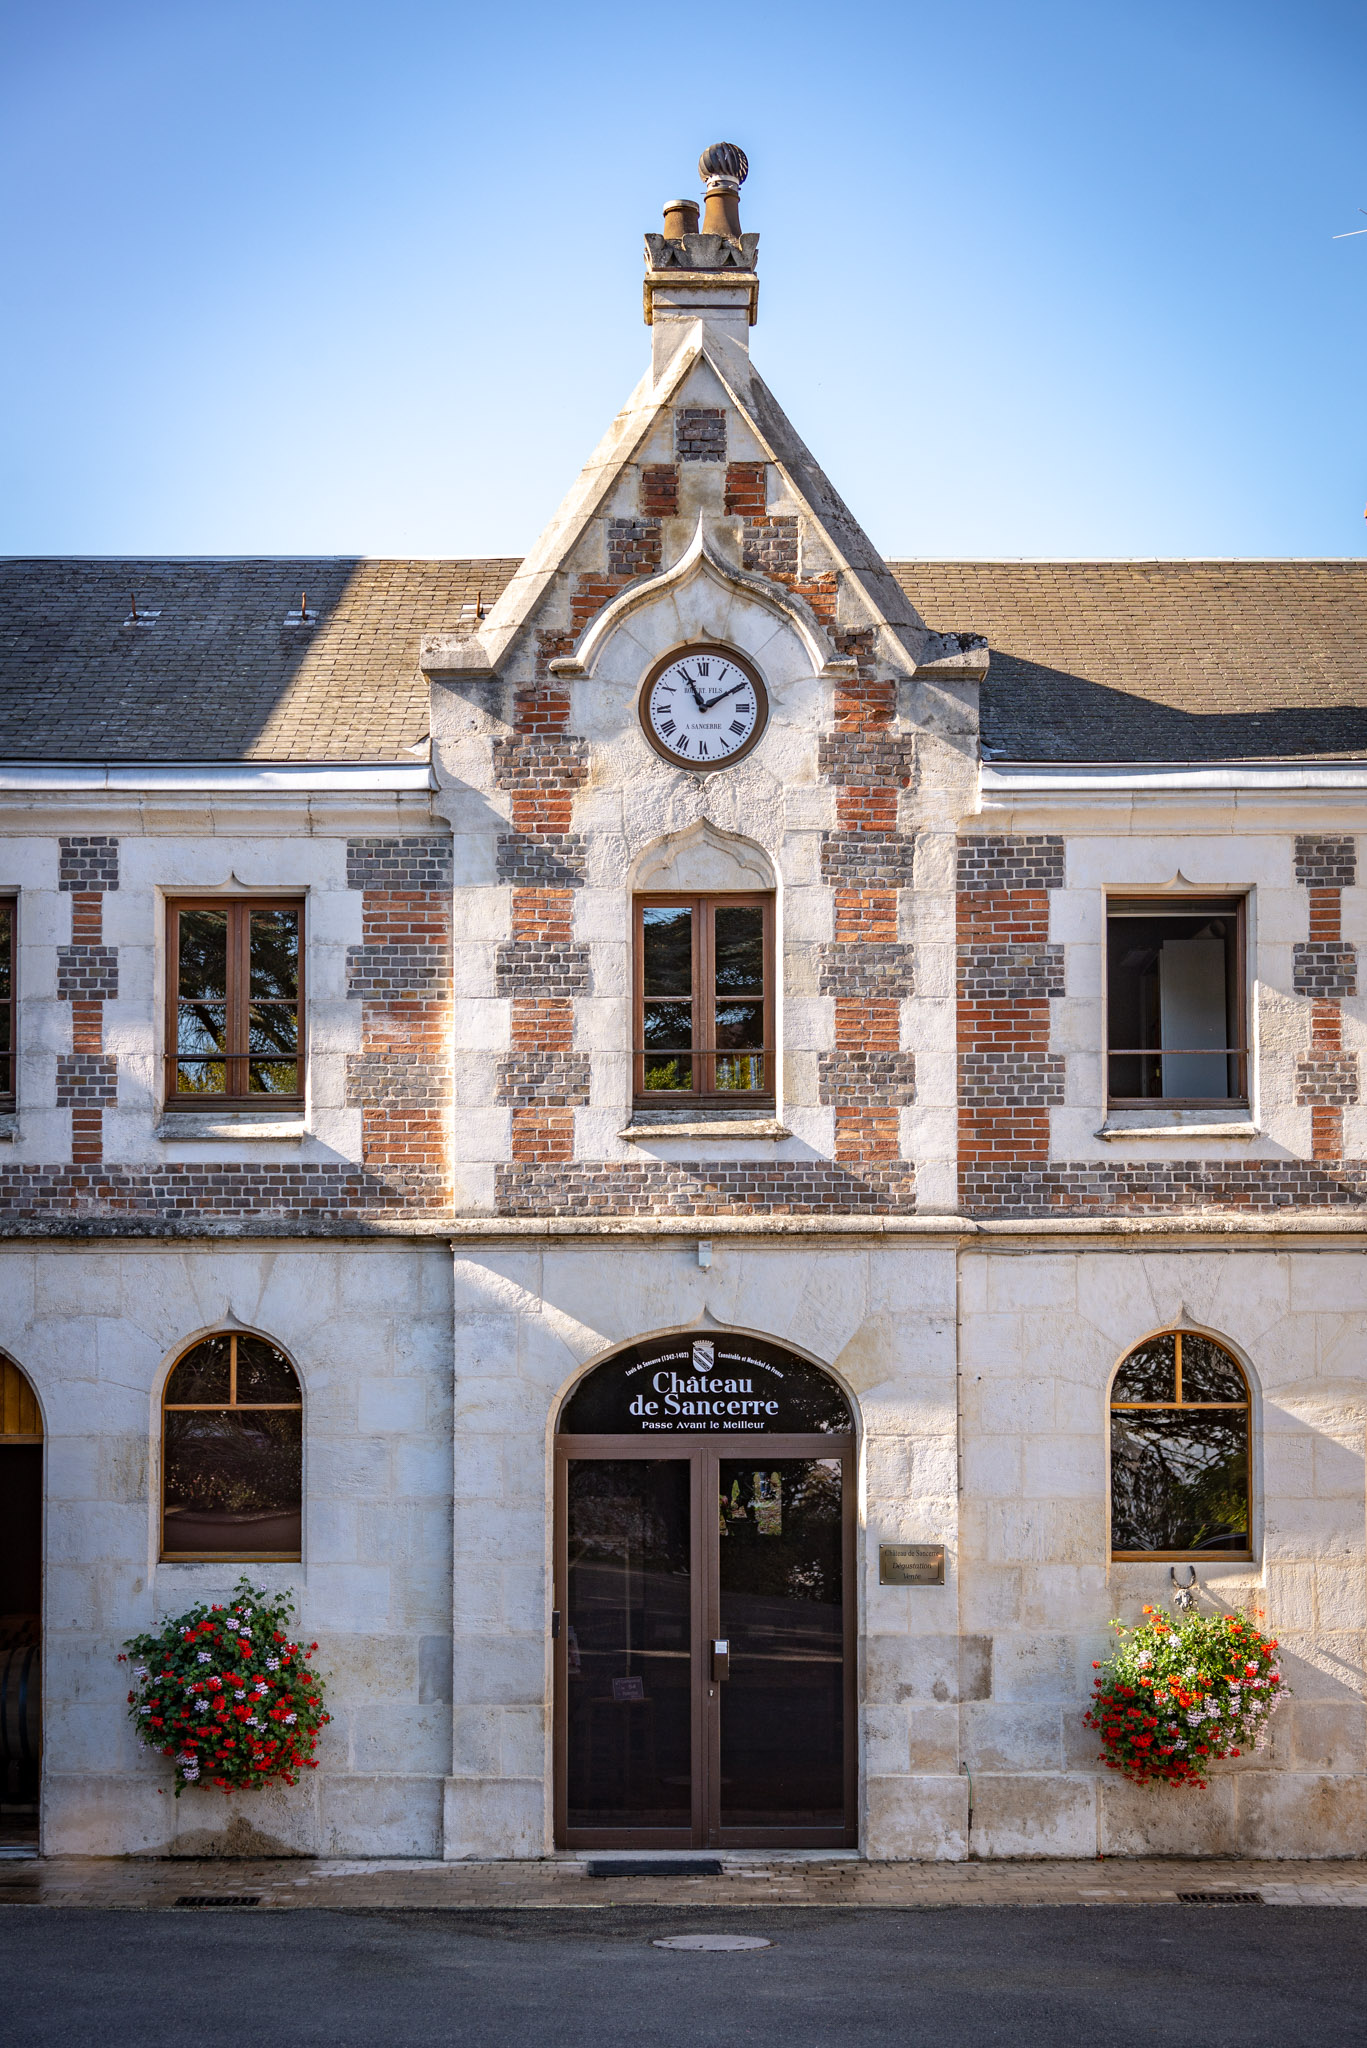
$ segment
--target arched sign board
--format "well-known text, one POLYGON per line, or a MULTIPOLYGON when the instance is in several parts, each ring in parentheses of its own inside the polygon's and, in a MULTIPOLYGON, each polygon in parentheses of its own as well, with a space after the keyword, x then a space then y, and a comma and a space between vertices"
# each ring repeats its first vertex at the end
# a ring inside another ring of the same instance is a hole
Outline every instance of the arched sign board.
POLYGON ((654 1339, 627 1348, 592 1371, 571 1396, 559 1420, 561 1432, 588 1435, 641 1435, 661 1433, 849 1433, 853 1426, 848 1402, 836 1384, 816 1366, 780 1346, 760 1339, 714 1331, 705 1335, 679 1335, 654 1339))

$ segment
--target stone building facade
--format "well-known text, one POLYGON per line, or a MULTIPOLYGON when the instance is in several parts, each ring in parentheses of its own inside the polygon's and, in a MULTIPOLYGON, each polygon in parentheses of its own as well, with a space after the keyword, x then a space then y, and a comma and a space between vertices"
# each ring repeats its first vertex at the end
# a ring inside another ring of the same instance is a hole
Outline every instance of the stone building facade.
POLYGON ((557 1702, 579 1660, 559 1626, 557 1451, 568 1401, 602 1363, 646 1342, 777 1346, 827 1377, 849 1411, 846 1840, 874 1859, 1186 1852, 1357 1856, 1367 1847, 1367 1299, 1363 1288, 1367 1150, 1357 952, 1367 929, 1356 851, 1367 787, 1367 570, 1362 563, 885 563, 751 365, 758 237, 740 234, 734 181, 714 167, 702 233, 686 206, 646 243, 651 366, 525 562, 10 562, 0 714, 0 894, 12 903, 16 1070, 0 1133, 0 1350, 37 1399, 41 1441, 41 1844, 51 1854, 294 1853, 465 1858, 569 1853, 557 1702), (322 1769, 292 1793, 171 1798, 165 1763, 138 1752, 113 1659, 125 1637, 234 1583, 292 1587, 333 1689, 322 1769), (1192 1564, 1205 1606, 1255 1605, 1282 1639, 1292 1691, 1266 1751, 1220 1767, 1203 1795, 1156 1793, 1106 1775, 1081 1716, 1109 1619, 1167 1599, 1192 1564), (277 1348, 303 1388, 302 1536, 298 1558, 166 1554, 167 1377, 195 1344, 238 1331, 277 1348), (1249 1403, 1246 1540, 1133 1549, 1119 1541, 1108 1407, 1121 1361, 1176 1332, 1212 1340, 1245 1378, 1249 1403), (237 1100, 179 1100, 172 912, 303 905, 300 1082, 237 1100), (773 936, 762 1087, 651 1093, 638 904, 763 903, 773 936), (749 750, 706 770, 651 739, 644 681, 680 651, 712 649, 763 678, 766 717, 749 750), (1118 1039, 1127 915, 1176 949, 1141 1056, 1118 1039), (943 1550, 943 1582, 885 1583, 886 1550, 943 1550), (1215 1037, 1206 918, 1227 933, 1215 1037))

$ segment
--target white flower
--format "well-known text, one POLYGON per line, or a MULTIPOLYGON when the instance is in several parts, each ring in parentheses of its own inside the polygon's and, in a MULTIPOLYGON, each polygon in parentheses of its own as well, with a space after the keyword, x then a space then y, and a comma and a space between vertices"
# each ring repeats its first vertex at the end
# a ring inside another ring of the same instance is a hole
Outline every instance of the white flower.
POLYGON ((244 1701, 246 1697, 246 1690, 236 1690, 233 1695, 236 1701, 244 1701))
POLYGON ((152 1709, 147 1704, 138 1709, 140 1715, 150 1715, 152 1709))
POLYGON ((1149 1665, 1152 1660, 1151 1652, 1145 1651, 1139 1654, 1136 1660, 1137 1664, 1141 1667, 1149 1665))
POLYGON ((291 1725, 295 1723, 297 1717, 294 1712, 289 1712, 284 1717, 286 1724, 291 1725))
POLYGON ((254 1715, 247 1717, 246 1725, 259 1728, 264 1724, 254 1715))
POLYGON ((199 1712, 208 1712, 210 1703, 206 1698, 198 1698, 195 1703, 195 1710, 199 1712))
POLYGON ((148 1676, 148 1670, 146 1666, 139 1665, 134 1667, 133 1675, 136 1680, 145 1680, 148 1676))
POLYGON ((278 1658, 266 1658, 266 1669, 274 1671, 280 1669, 280 1662, 278 1658))
POLYGON ((201 1664, 209 1664, 212 1660, 212 1654, 202 1650, 197 1653, 197 1661, 201 1664))

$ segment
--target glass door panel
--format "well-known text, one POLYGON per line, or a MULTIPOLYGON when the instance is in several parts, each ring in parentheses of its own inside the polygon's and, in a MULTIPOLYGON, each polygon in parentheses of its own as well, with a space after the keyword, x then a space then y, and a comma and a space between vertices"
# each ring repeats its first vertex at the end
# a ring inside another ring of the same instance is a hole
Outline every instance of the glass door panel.
POLYGON ((719 1637, 729 1642, 729 1673, 713 1690, 720 1722, 719 1816, 722 1830, 829 1830, 845 1825, 845 1714, 842 1468, 839 1458, 764 1458, 759 1440, 751 1456, 719 1460, 719 1637))
POLYGON ((565 1589, 565 1712, 566 1826, 571 1830, 600 1829, 617 1833, 661 1828, 690 1829, 693 1821, 693 1704, 690 1464, 686 1456, 676 1459, 570 1458, 566 1466, 567 1538, 565 1589))

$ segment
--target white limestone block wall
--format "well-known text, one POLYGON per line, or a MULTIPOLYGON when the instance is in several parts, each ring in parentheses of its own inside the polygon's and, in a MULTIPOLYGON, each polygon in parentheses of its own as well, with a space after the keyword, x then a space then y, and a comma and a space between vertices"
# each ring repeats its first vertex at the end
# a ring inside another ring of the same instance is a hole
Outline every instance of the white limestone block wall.
POLYGON ((455 1259, 455 1687, 453 1767, 446 1798, 445 1857, 540 1856, 552 1847, 551 1648, 552 1453, 556 1417, 583 1369, 620 1345, 662 1331, 714 1326, 741 1330, 792 1345, 831 1369, 852 1396, 860 1433, 859 1555, 861 1840, 873 1858, 963 1855, 968 1792, 954 1748, 957 1689, 955 1438, 955 1281, 953 1245, 865 1246, 855 1240, 782 1242, 758 1230, 713 1236, 712 1267, 699 1269, 695 1241, 639 1226, 605 1247, 599 1243, 457 1248, 455 1259), (878 1587, 879 1541, 931 1541, 947 1546, 947 1584, 941 1588, 878 1587))
POLYGON ((450 1263, 444 1246, 11 1244, 0 1257, 0 1345, 28 1374, 42 1405, 45 1431, 44 1744, 42 1843, 45 1854, 315 1853, 349 1855, 439 1855, 442 1786, 450 1761, 450 1263), (334 1720, 321 1737, 319 1769, 294 1789, 230 1796, 197 1787, 174 1799, 168 1762, 141 1751, 126 1718, 127 1675, 115 1661, 123 1641, 201 1600, 224 1599, 242 1571, 263 1586, 295 1589, 302 1635, 317 1642, 334 1720), (247 1565, 157 1562, 161 1396, 170 1365, 197 1338, 223 1327, 256 1330, 293 1360, 304 1390, 305 1517, 303 1562, 247 1565))
POLYGON ((1367 1423, 1367 1304, 1361 1253, 1286 1249, 1052 1249, 1022 1241, 1018 1248, 965 1251, 960 1281, 963 1474, 960 1601, 964 1655, 980 1667, 979 1698, 967 1689, 961 1710, 963 1755, 975 1778, 972 1854, 986 1856, 1130 1854, 1360 1855, 1367 1840, 1367 1727, 1363 1678, 1367 1630, 1367 1552, 1364 1548, 1364 1427, 1367 1423), (1111 1617, 1137 1621, 1145 1602, 1167 1607, 1172 1591, 1167 1563, 1109 1563, 1107 1394, 1115 1365, 1144 1335, 1176 1325, 1201 1330, 1225 1343, 1246 1367, 1253 1392, 1254 1562, 1199 1565, 1203 1608, 1260 1607, 1281 1643, 1291 1699, 1275 1718, 1267 1751, 1215 1766, 1208 1791, 1196 1793, 1132 1786, 1098 1766, 1096 1738, 1081 1723, 1095 1659, 1107 1655, 1111 1617))

